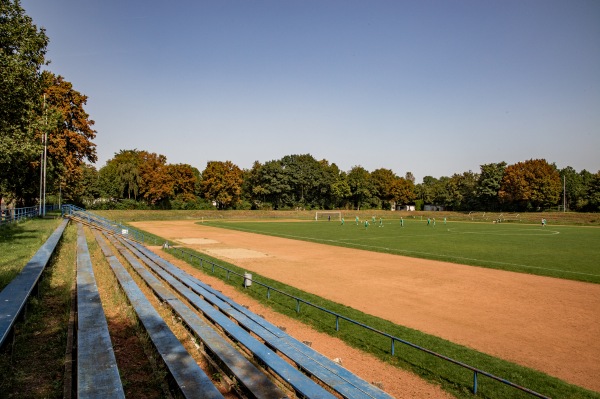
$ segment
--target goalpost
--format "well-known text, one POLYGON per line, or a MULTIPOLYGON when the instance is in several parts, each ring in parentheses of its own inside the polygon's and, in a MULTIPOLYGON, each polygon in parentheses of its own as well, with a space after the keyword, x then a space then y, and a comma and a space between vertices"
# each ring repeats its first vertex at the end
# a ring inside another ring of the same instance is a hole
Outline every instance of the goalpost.
POLYGON ((342 215, 341 211, 316 211, 315 216, 315 221, 326 220, 334 220, 341 221, 342 215))

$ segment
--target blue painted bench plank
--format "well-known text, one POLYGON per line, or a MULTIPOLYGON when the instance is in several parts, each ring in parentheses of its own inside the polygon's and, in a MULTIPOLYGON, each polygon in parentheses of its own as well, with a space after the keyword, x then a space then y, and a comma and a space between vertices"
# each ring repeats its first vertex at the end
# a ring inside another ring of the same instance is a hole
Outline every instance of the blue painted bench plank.
MULTIPOLYGON (((334 396, 284 360, 275 353, 269 348, 252 336, 244 329, 210 304, 194 293, 170 274, 165 271, 152 261, 147 258, 144 262, 156 273, 173 287, 177 291, 182 295, 208 318, 221 327, 230 336, 253 353, 256 358, 260 360, 287 382, 298 392, 303 396, 309 398, 336 398, 334 396)), ((139 256, 143 256, 139 251, 130 245, 132 242, 119 239, 139 256)))
POLYGON ((156 348, 184 397, 189 398, 199 398, 212 399, 223 398, 223 396, 214 385, 210 379, 186 350, 142 292, 130 275, 114 255, 102 235, 94 229, 94 235, 119 282, 156 348))
POLYGON ((121 398, 125 397, 111 341, 107 323, 99 295, 86 240, 82 225, 78 223, 77 252, 77 316, 78 320, 77 337, 77 394, 79 398, 121 398))
POLYGON ((168 303, 173 309, 184 321, 187 326, 199 337, 206 347, 220 359, 243 386, 257 398, 272 399, 285 397, 285 393, 261 371, 257 368, 208 324, 169 291, 165 289, 161 282, 148 270, 141 265, 124 247, 111 239, 114 245, 128 261, 136 271, 162 300, 168 303))
POLYGON ((136 248, 182 282, 193 291, 215 306, 261 338, 271 346, 286 355, 302 368, 322 381, 346 398, 374 398, 387 399, 392 398, 389 394, 370 384, 336 363, 282 331, 277 327, 195 278, 136 243, 132 243, 136 248))
POLYGON ((69 220, 65 218, 21 271, 0 293, 0 348, 4 345, 5 341, 9 335, 18 317, 24 309, 31 294, 38 282, 62 235, 69 220))

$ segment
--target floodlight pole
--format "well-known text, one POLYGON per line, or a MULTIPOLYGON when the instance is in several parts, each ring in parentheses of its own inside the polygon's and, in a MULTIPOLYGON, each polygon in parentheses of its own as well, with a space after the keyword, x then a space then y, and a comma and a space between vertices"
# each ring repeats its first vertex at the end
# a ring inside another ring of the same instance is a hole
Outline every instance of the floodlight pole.
POLYGON ((42 208, 41 215, 45 217, 46 213, 46 178, 47 156, 47 124, 46 101, 46 96, 44 93, 44 107, 45 127, 43 137, 44 149, 42 158, 43 162, 43 181, 42 185, 43 191, 42 204, 42 208))
POLYGON ((47 132, 44 132, 44 163, 43 184, 43 211, 42 216, 46 217, 46 185, 47 179, 46 179, 47 157, 47 132))
MULTIPOLYGON (((44 155, 42 151, 40 159, 40 183, 39 200, 38 215, 42 215, 42 208, 43 188, 43 167, 44 155)), ((41 141, 42 146, 44 142, 43 138, 43 135, 42 134, 41 141)))

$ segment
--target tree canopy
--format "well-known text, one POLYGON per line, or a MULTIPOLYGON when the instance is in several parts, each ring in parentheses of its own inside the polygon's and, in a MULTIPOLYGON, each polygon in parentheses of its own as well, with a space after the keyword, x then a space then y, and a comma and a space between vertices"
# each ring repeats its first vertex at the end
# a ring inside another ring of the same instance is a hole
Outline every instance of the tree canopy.
POLYGON ((33 179, 35 162, 39 160, 41 144, 35 140, 35 131, 42 125, 42 90, 41 67, 47 63, 45 57, 48 38, 43 29, 39 29, 26 14, 19 1, 5 1, 0 1, 0 198, 16 199, 20 202, 27 202, 38 189, 33 179))
POLYGON ((32 205, 39 201, 40 167, 42 157, 43 137, 47 137, 47 152, 46 179, 50 190, 60 193, 66 200, 75 201, 80 200, 86 189, 83 183, 87 162, 95 163, 96 159, 95 145, 92 141, 97 133, 92 128, 94 123, 83 109, 88 97, 75 90, 67 80, 48 71, 42 71, 42 67, 49 64, 45 57, 49 40, 43 29, 39 29, 25 13, 18 0, 2 0, 0 4, 0 197, 25 205, 32 205))

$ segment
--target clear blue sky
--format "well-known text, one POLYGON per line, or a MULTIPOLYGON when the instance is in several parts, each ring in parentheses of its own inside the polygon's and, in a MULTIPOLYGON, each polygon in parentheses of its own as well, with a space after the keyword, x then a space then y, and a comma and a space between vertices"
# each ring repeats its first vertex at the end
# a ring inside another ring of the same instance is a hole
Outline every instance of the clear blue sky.
POLYGON ((471 170, 478 173, 480 164, 505 161, 509 164, 542 157, 562 168, 568 166, 593 172, 600 170, 600 0, 456 0, 374 1, 334 0, 210 1, 22 0, 22 5, 38 26, 45 27, 51 43, 48 48, 49 69, 74 84, 74 88, 89 97, 86 109, 95 123, 99 170, 118 150, 135 148, 165 155, 169 163, 188 163, 203 171, 208 160, 229 161, 248 169, 256 159, 262 163, 291 154, 309 154, 336 163, 343 171, 359 164, 370 171, 387 167, 401 176, 411 170, 419 183, 426 174, 437 178, 471 170))

